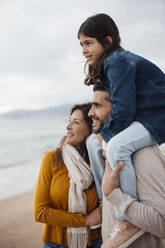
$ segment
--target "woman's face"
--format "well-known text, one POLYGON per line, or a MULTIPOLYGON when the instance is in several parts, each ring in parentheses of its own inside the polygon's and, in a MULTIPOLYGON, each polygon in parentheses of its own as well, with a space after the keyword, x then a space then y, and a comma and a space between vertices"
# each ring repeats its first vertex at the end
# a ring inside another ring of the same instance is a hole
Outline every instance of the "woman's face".
POLYGON ((67 128, 67 135, 65 143, 67 143, 77 147, 78 148, 80 147, 82 143, 90 133, 89 128, 86 122, 85 121, 83 114, 81 110, 75 110, 70 117, 70 119, 69 123, 66 128, 67 128))

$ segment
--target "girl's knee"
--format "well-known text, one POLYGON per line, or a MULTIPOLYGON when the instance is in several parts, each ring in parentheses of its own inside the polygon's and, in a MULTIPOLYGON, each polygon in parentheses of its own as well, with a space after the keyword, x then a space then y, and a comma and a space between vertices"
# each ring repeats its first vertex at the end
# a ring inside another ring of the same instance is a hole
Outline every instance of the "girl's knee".
POLYGON ((125 148, 122 143, 118 142, 119 141, 115 139, 115 135, 108 143, 107 145, 106 156, 109 162, 109 163, 113 165, 112 167, 115 167, 116 163, 117 162, 121 160, 124 160, 125 154, 127 154, 127 151, 125 151, 125 148))
POLYGON ((107 153, 112 155, 116 153, 122 149, 122 144, 118 142, 115 138, 115 135, 107 144, 107 153))

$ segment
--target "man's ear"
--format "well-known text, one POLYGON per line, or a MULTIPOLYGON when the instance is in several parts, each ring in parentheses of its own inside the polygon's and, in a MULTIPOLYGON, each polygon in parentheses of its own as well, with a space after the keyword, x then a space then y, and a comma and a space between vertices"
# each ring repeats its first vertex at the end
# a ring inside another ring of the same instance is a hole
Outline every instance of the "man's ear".
POLYGON ((111 46, 113 42, 113 41, 111 36, 107 36, 106 39, 106 41, 107 39, 111 46))

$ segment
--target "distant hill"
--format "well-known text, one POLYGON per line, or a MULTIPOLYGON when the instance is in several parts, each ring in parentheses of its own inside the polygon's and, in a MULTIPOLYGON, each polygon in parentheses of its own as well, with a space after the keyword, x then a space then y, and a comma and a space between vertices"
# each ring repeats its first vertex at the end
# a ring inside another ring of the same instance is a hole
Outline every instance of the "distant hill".
POLYGON ((40 110, 19 110, 11 111, 0 114, 0 117, 5 118, 30 118, 47 117, 51 117, 59 115, 69 115, 71 107, 74 105, 72 104, 65 104, 67 105, 62 105, 54 107, 47 108, 40 110))

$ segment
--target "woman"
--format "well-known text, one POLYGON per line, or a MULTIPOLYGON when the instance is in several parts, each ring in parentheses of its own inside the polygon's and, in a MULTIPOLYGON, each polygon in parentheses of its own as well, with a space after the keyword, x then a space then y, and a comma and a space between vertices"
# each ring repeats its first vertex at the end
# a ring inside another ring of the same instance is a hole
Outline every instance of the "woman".
POLYGON ((89 166, 89 161, 85 142, 87 137, 91 134, 92 126, 92 120, 88 116, 88 114, 91 104, 86 104, 76 105, 71 109, 70 121, 67 127, 67 135, 62 139, 60 148, 46 153, 42 161, 40 171, 35 190, 34 205, 34 215, 36 221, 44 223, 43 240, 43 247, 53 247, 62 248, 60 247, 83 248, 88 247, 97 248, 101 247, 100 228, 96 229, 89 228, 92 226, 101 223, 101 207, 98 207, 99 203, 96 191, 91 170, 89 166))

